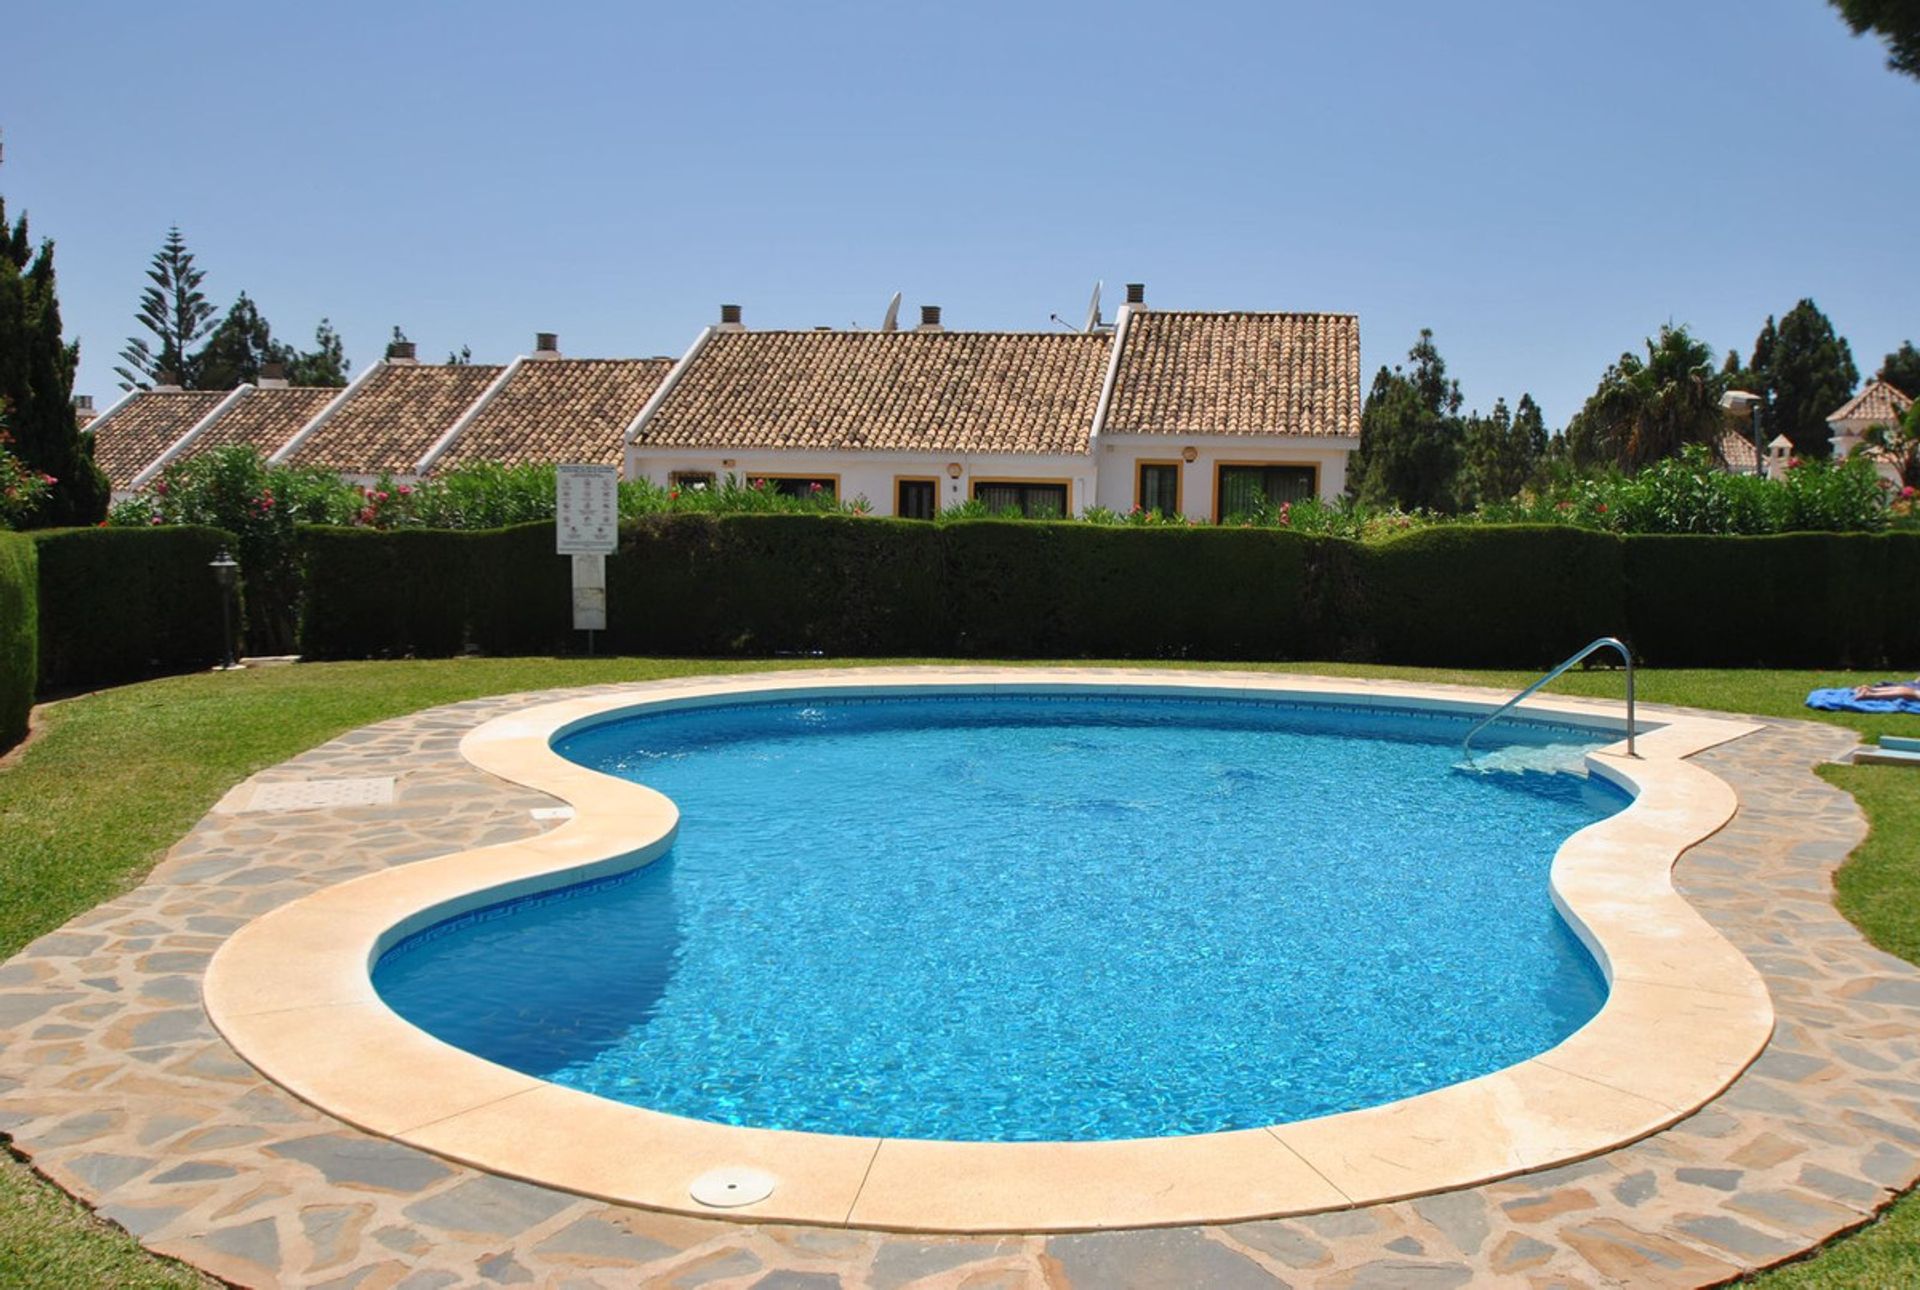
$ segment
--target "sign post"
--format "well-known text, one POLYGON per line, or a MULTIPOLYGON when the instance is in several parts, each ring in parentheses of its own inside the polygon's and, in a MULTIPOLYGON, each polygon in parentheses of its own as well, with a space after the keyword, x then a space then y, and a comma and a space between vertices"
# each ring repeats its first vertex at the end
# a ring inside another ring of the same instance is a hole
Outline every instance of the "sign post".
POLYGON ((556 552, 571 558, 573 628, 588 632, 588 653, 594 653, 594 632, 607 629, 605 556, 617 551, 618 497, 618 469, 613 466, 563 464, 556 466, 556 552))

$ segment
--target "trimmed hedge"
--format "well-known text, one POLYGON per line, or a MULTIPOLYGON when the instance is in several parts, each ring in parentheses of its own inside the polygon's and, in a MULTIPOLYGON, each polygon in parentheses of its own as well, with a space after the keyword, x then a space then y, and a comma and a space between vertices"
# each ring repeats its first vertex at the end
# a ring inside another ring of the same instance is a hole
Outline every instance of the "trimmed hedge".
POLYGON ((1598 635, 1623 635, 1628 620, 1620 538, 1565 526, 1502 525, 1423 529, 1365 549, 1364 604, 1357 609, 1373 634, 1369 656, 1377 661, 1437 666, 1547 668, 1598 635))
MULTIPOLYGON (((233 537, 220 529, 186 526, 166 526, 149 529, 95 527, 36 531, 28 534, 37 548, 39 603, 39 693, 84 688, 209 666, 223 658, 221 591, 209 566, 220 548, 232 549, 233 537)), ((241 621, 235 605, 233 626, 241 621)))
POLYGON ((36 690, 38 650, 38 594, 36 550, 29 537, 0 531, 0 751, 24 738, 36 690))
POLYGON ((405 529, 388 531, 348 528, 317 527, 301 529, 298 538, 305 590, 298 640, 302 656, 314 659, 369 657, 445 657, 459 653, 464 645, 475 554, 487 549, 495 533, 405 529))
MULTIPOLYGON (((1439 666, 1545 668, 1597 635, 1625 635, 1641 661, 1660 666, 1822 666, 1911 668, 1920 664, 1920 534, 1804 534, 1766 537, 1618 536, 1561 526, 1464 526, 1422 530, 1374 546, 1268 529, 1109 526, 993 520, 932 524, 867 516, 657 515, 623 526, 620 552, 608 560, 610 628, 600 646, 612 653, 709 656, 821 655, 1366 660, 1439 666)), ((569 562, 555 554, 550 522, 486 532, 301 530, 307 590, 300 648, 311 658, 453 654, 465 645, 498 656, 578 651, 582 643, 571 627, 569 562)))

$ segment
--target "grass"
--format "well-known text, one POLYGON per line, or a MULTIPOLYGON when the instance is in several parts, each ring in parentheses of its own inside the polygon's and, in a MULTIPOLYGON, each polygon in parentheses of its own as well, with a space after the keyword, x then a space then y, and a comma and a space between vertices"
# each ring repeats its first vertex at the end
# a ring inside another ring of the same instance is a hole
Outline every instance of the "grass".
MULTIPOLYGON (((85 910, 137 884, 155 861, 237 781, 347 730, 428 707, 486 695, 615 681, 822 665, 820 660, 463 659, 440 661, 320 664, 168 678, 65 700, 42 709, 41 734, 0 772, 0 960, 85 910)), ((0 1286, 184 1286, 209 1284, 190 1271, 144 1252, 134 1242, 0 1152, 0 1286)), ((1843 767, 1822 772, 1861 801, 1874 831, 1838 879, 1840 907, 1877 945, 1920 962, 1920 785, 1904 767, 1843 767)), ((1914 718, 1812 713, 1800 706, 1807 689, 1858 679, 1825 672, 1673 670, 1639 674, 1642 701, 1826 721, 1858 730, 1865 738, 1914 727, 1914 718)), ((1908 1197, 1859 1235, 1762 1280, 1768 1288, 1920 1284, 1920 1202, 1908 1197)), ((1302 663, 1259 668, 1336 675, 1404 678, 1517 689, 1534 678, 1526 673, 1302 663)), ((1571 673, 1551 688, 1561 693, 1618 698, 1623 687, 1617 670, 1571 673)))

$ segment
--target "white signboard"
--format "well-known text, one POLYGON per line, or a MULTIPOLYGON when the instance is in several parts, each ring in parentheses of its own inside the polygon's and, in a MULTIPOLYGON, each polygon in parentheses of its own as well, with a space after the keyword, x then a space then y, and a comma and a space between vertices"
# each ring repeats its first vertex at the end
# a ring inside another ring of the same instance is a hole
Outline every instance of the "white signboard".
POLYGON ((558 553, 564 555, 603 555, 616 552, 618 515, 617 466, 563 464, 556 467, 556 536, 558 553))
POLYGON ((576 630, 602 631, 607 629, 607 609, 604 555, 572 555, 572 595, 573 625, 576 630))

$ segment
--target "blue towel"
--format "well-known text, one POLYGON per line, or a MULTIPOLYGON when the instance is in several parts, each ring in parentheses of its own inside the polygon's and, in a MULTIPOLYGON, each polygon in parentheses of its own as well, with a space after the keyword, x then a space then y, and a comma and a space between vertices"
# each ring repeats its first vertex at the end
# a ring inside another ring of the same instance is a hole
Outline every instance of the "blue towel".
POLYGON ((1920 714, 1920 701, 1904 699, 1856 699, 1851 688, 1829 688, 1812 690, 1806 700, 1806 706, 1815 709, 1833 711, 1853 711, 1867 713, 1907 713, 1920 714))

